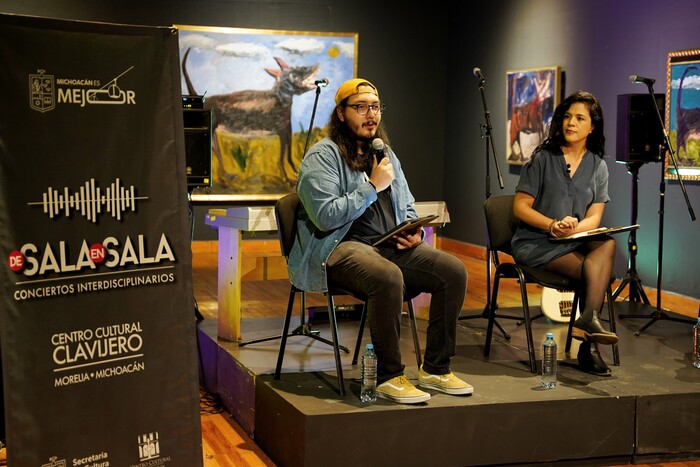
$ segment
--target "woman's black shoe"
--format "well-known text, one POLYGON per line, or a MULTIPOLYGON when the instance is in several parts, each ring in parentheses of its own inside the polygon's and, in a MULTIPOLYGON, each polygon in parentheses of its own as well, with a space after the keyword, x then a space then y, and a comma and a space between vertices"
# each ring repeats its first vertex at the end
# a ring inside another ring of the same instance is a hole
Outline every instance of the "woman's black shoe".
POLYGON ((597 347, 593 344, 584 343, 579 346, 578 355, 579 368, 583 371, 589 373, 599 376, 610 376, 612 372, 603 360, 597 347))
POLYGON ((614 333, 608 331, 603 328, 597 317, 595 317, 590 321, 586 321, 579 317, 574 323, 572 331, 572 337, 585 342, 594 342, 602 344, 614 344, 618 342, 618 336, 614 333))

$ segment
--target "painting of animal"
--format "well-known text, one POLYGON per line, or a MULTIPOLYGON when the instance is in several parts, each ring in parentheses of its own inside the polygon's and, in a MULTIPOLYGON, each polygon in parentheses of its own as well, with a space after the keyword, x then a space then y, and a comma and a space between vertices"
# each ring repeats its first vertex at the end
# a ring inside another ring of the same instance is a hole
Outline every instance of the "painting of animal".
POLYGON ((675 120, 676 128, 676 151, 679 159, 681 159, 681 166, 684 158, 687 162, 692 158, 688 150, 688 143, 692 140, 700 140, 700 108, 684 108, 682 104, 683 94, 683 86, 688 74, 692 71, 697 71, 699 67, 693 66, 689 66, 685 68, 679 81, 678 90, 676 96, 675 120))
POLYGON ((297 182, 297 173, 306 149, 327 134, 328 118, 335 107, 334 94, 340 83, 355 77, 357 66, 357 33, 317 33, 305 31, 278 31, 204 26, 176 25, 178 29, 182 94, 204 96, 204 106, 211 110, 212 122, 211 161, 212 185, 193 194, 225 195, 223 199, 269 200, 294 190, 297 182))
POLYGON ((508 72, 507 78, 508 88, 507 131, 508 135, 507 154, 508 164, 524 164, 531 156, 534 149, 544 138, 547 125, 551 118, 558 94, 558 67, 544 69, 508 72))
MULTIPOLYGON (((292 159, 291 147, 292 137, 291 112, 293 97, 315 89, 315 80, 319 71, 319 65, 296 67, 289 67, 282 58, 274 57, 280 69, 264 69, 275 80, 269 90, 246 90, 211 96, 205 99, 205 107, 212 110, 212 126, 214 133, 212 140, 214 156, 218 159, 220 167, 225 167, 218 141, 217 132, 233 133, 249 136, 257 136, 265 134, 275 134, 279 139, 280 149, 278 167, 281 175, 291 187, 295 181, 286 173, 285 162, 291 166, 293 173, 297 170, 292 159)), ((187 49, 182 62, 182 71, 190 95, 198 95, 187 72, 186 63, 191 49, 187 49)))

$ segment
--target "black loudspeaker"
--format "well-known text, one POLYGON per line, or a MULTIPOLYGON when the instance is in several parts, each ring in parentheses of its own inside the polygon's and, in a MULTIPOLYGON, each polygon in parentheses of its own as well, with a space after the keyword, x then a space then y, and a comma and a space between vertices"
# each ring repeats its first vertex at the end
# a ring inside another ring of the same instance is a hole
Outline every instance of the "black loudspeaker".
POLYGON ((212 144, 211 111, 203 109, 183 109, 183 113, 186 160, 187 184, 188 188, 203 187, 211 186, 211 160, 212 144))
POLYGON ((628 94, 618 95, 617 118, 617 143, 616 160, 620 162, 657 162, 661 160, 659 147, 664 141, 663 131, 656 112, 653 106, 654 100, 663 120, 665 112, 665 94, 654 94, 654 99, 648 94, 628 94))

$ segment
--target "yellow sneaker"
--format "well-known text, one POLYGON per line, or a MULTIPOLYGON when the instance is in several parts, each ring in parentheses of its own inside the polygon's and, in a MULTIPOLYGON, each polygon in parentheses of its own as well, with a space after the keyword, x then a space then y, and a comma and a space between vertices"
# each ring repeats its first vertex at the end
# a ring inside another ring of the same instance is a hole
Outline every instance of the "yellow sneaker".
POLYGON ((468 395, 473 393, 473 386, 460 379, 450 372, 450 373, 442 375, 435 375, 425 372, 421 366, 419 373, 419 380, 418 385, 423 388, 427 388, 453 395, 468 395))
POLYGON ((391 379, 377 386, 377 393, 378 397, 405 404, 414 404, 424 402, 429 400, 431 396, 427 393, 418 389, 403 375, 391 379))

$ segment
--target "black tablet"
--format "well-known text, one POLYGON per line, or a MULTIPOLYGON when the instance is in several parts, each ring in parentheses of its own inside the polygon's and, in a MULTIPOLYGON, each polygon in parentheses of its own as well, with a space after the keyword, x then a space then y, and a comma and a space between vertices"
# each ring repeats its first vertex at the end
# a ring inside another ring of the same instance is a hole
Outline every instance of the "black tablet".
POLYGON ((438 215, 430 215, 422 217, 408 219, 395 227, 386 232, 378 239, 371 246, 376 246, 402 231, 412 229, 418 226, 422 226, 426 225, 430 223, 438 217, 438 215))

